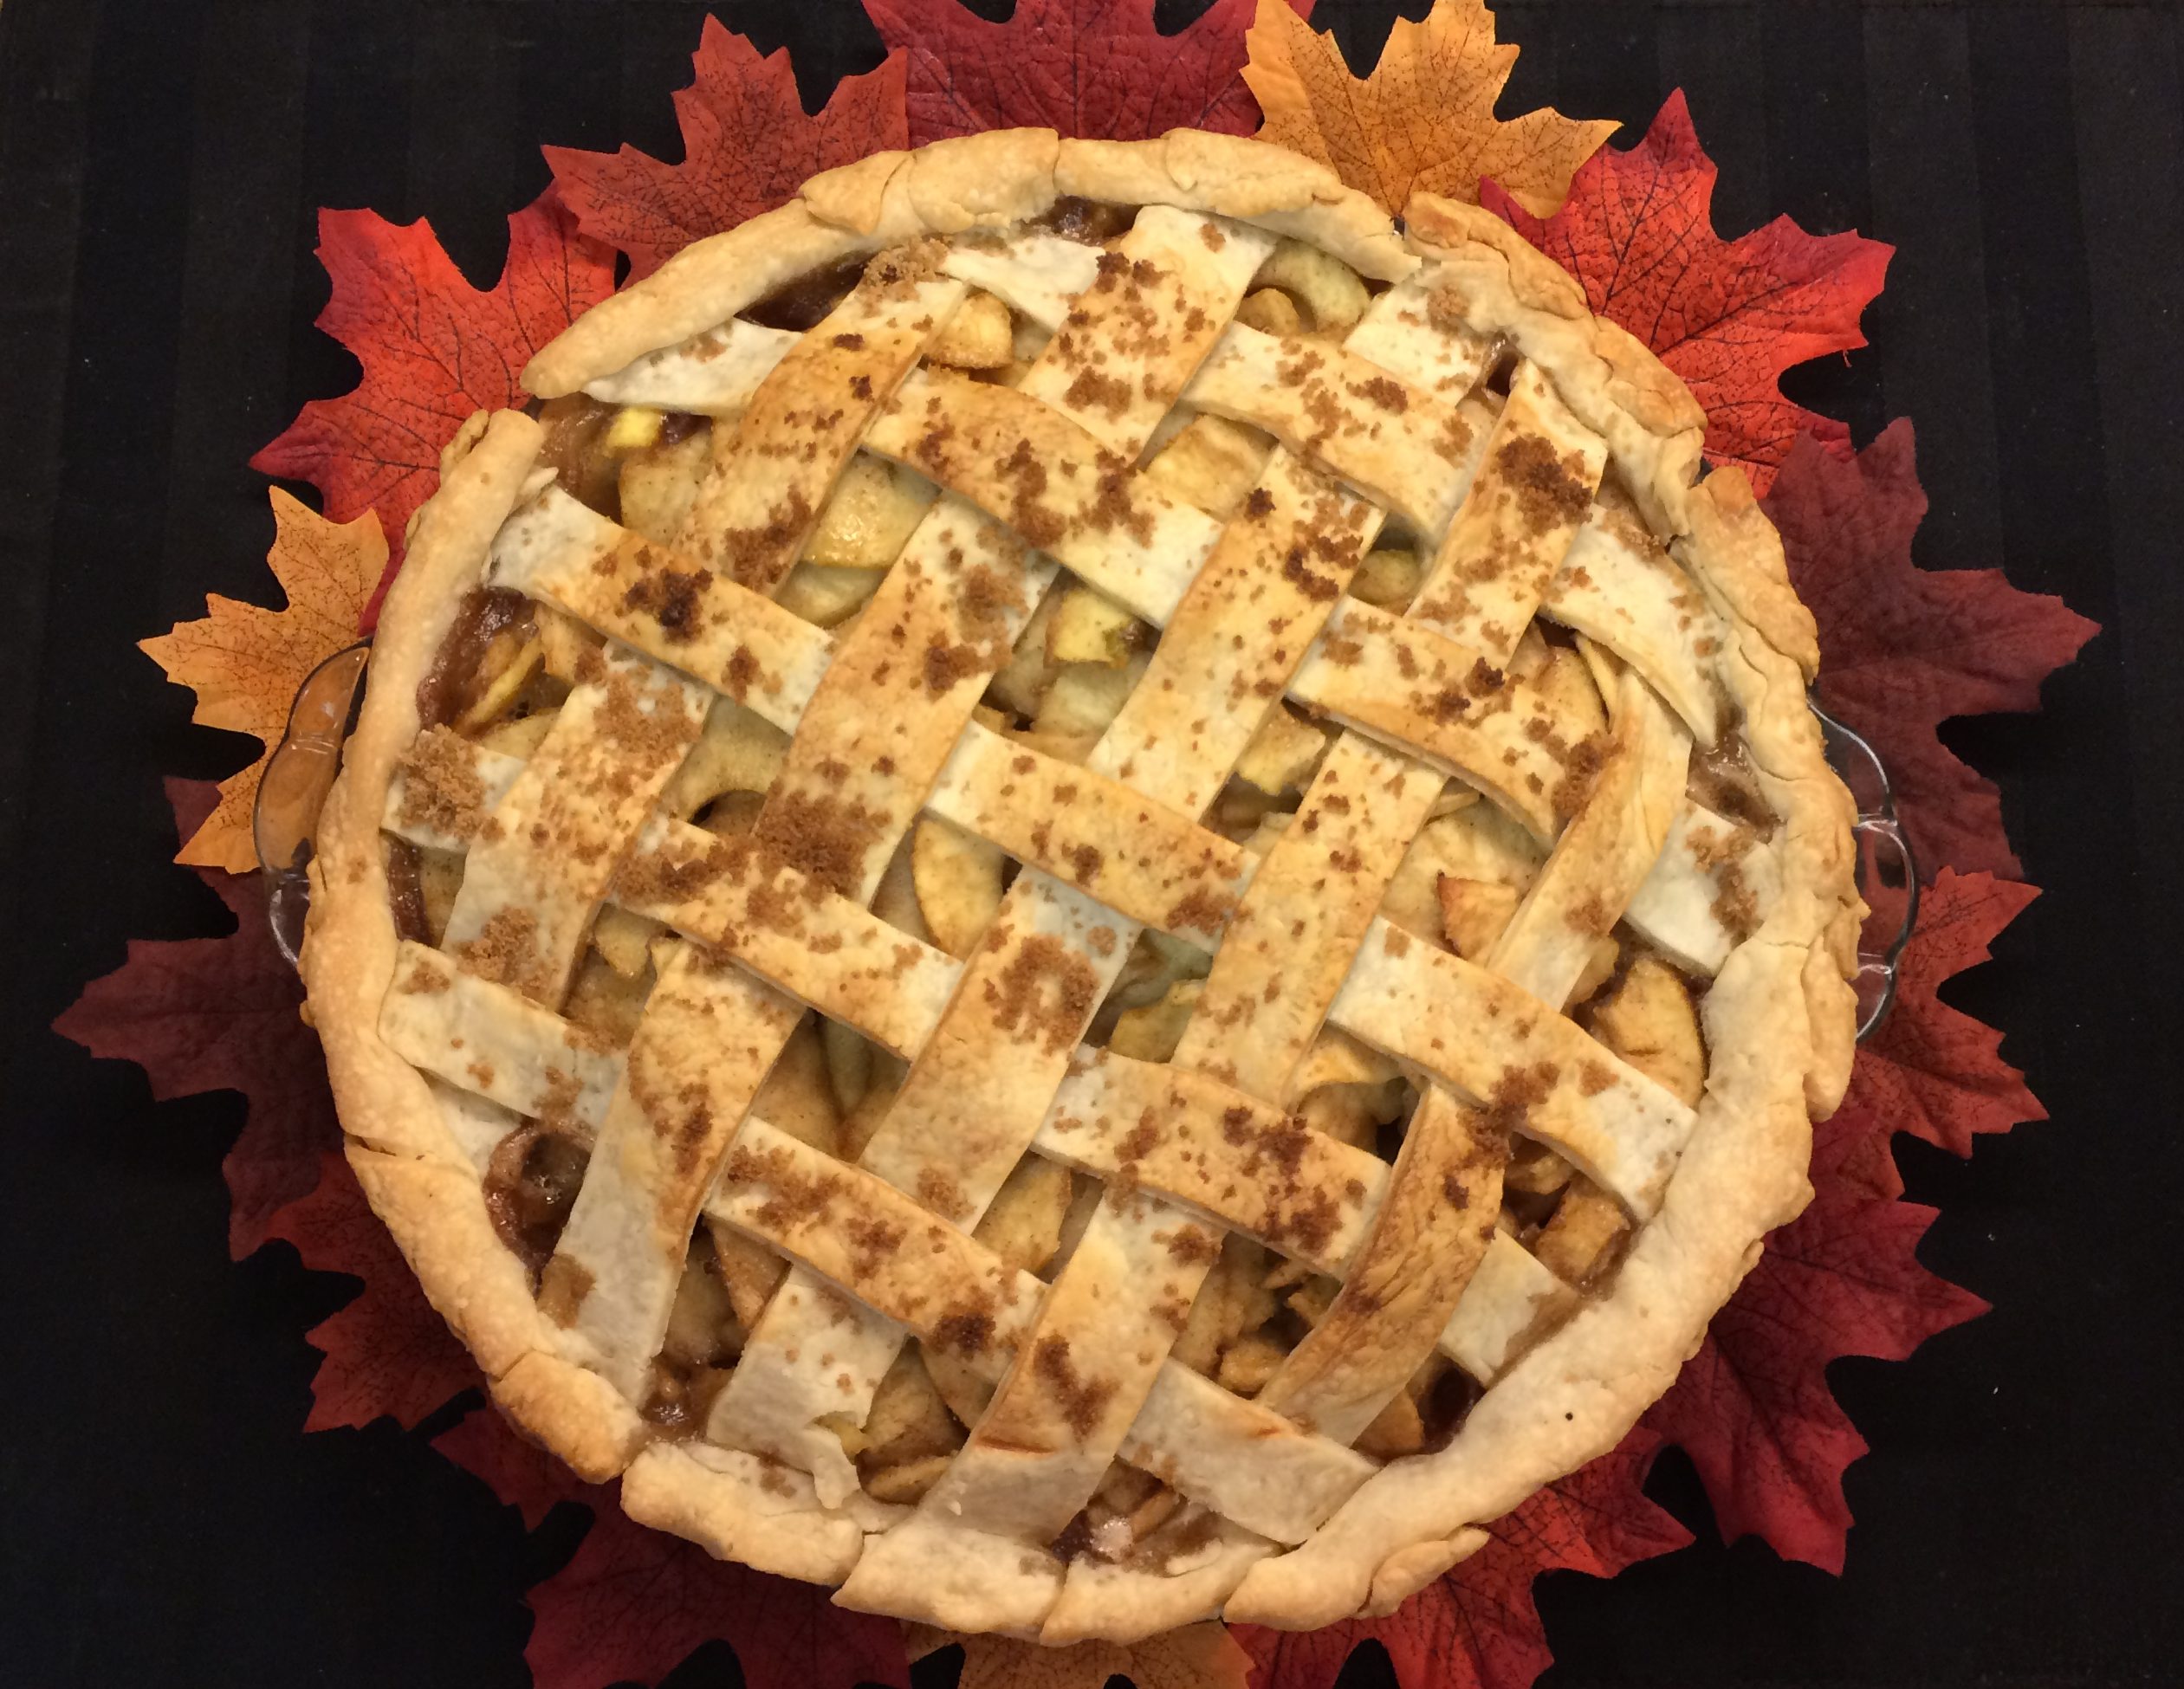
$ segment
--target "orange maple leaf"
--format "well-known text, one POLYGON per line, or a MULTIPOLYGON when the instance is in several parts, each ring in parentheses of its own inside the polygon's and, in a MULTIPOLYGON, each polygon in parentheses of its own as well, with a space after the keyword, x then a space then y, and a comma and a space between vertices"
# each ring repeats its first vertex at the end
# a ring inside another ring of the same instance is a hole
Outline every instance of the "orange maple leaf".
POLYGON ((288 600, 280 611, 209 594, 209 615, 139 643, 173 681, 197 692, 194 722, 256 735, 267 748, 252 764, 221 783, 217 807, 182 847, 177 862, 243 874, 258 866, 251 832, 254 803, 267 758, 283 734, 297 689, 319 663, 356 641, 360 616, 383 573, 389 550, 376 514, 369 509, 347 525, 329 521, 279 489, 270 492, 277 533, 267 560, 288 600))
POLYGON ((1062 1647, 1048 1647, 992 1634, 966 1635, 915 1624, 906 1627, 906 1646, 913 1660, 954 1643, 964 1647, 964 1661, 956 1689, 1103 1689, 1112 1676, 1126 1677, 1138 1689, 1245 1689, 1254 1662, 1223 1623, 1215 1621, 1193 1624, 1128 1645, 1093 1640, 1062 1647))
POLYGON ((1242 75, 1266 115, 1260 136, 1323 161, 1392 214, 1401 214, 1413 192, 1421 190, 1475 203, 1481 178, 1490 177, 1526 209, 1544 217, 1560 207, 1573 174, 1618 126, 1611 121, 1578 121, 1546 107, 1504 121, 1494 111, 1517 56, 1516 46, 1497 44, 1493 17, 1482 0, 1437 0, 1423 22, 1397 18, 1377 67, 1363 80, 1352 75, 1331 35, 1315 33, 1281 0, 1260 0, 1242 75))

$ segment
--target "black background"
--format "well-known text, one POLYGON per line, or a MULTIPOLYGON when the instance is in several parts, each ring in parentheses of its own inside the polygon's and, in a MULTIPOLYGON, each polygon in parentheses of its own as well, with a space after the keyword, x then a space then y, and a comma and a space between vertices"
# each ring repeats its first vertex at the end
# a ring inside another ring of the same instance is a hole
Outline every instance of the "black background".
MULTIPOLYGON (((120 963, 125 939, 218 931, 220 909, 172 854, 160 774, 224 775, 249 747, 185 724, 191 702, 131 646, 221 592, 268 598, 265 483, 244 463, 309 398, 346 391, 354 366, 310 325, 327 291, 311 252, 319 204, 429 218, 474 282, 498 274, 509 212, 544 186, 541 141, 680 156, 671 109, 705 8, 632 0, 3 0, 0 19, 0 862, 9 1000, 0 1175, 0 1680, 20 1684, 511 1685, 524 1681, 522 1588, 569 1550, 567 1528, 530 1543, 471 1480, 392 1427, 301 1436, 315 1357, 301 1334, 348 1293, 276 1246, 230 1265, 218 1162, 242 1116, 231 1094, 154 1105, 136 1068, 93 1060, 44 1030, 86 980, 120 963)), ((1958 723, 1947 741, 1998 780, 2028 876, 2049 890, 1948 998, 1999 1026, 2054 1119, 1980 1144, 1970 1163, 1899 1139, 1911 1196, 1941 1207, 1922 1259, 1997 1305, 1902 1363, 1837 1362, 1831 1381, 1873 1450, 1847 1479, 1857 1523, 1842 1580, 1717 1539, 1688 1465, 1669 1454, 1653 1485, 1701 1542, 1607 1583, 1559 1573, 1537 1588, 1557 1661, 1547 1685, 2106 1685, 2182 1679, 2177 1090, 2170 1071, 2184 944, 2174 883, 2184 696, 2180 401, 2184 385, 2179 23, 2168 11, 2132 6, 1507 3, 1500 33, 1525 49, 1504 106, 1622 120, 1627 146, 1678 85, 1721 172, 1714 217, 1729 235, 1785 211, 1817 231, 1856 227, 1899 246, 1864 351, 1792 373, 1791 395, 1850 423, 1862 444, 1891 416, 1913 417, 1932 508, 1916 549, 1929 567, 1997 565, 2104 624, 2083 660, 2048 685, 2044 715, 1958 723)), ((763 48, 791 47, 808 104, 880 56, 878 38, 849 0, 716 7, 763 48)), ((1356 64, 1377 52, 1392 7, 1319 0, 1356 64)), ((676 1674, 678 1689, 736 1679, 718 1644, 676 1674)), ((1384 1664, 1361 1658, 1347 1682, 1382 1681, 1384 1664)))

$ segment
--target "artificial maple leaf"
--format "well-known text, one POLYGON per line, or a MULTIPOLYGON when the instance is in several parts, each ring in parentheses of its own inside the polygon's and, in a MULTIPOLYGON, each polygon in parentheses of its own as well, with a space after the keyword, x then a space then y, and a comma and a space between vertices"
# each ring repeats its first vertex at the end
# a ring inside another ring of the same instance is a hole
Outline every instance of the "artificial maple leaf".
POLYGON ((1922 894, 1916 928, 1900 960, 1898 998, 1886 1019, 1861 1050, 1853 1073, 1851 1103, 1960 1156, 1970 1155, 1975 1134, 2004 1132, 2014 1124, 2048 1117, 2017 1070, 1999 1057, 2001 1033, 1941 1001, 1937 987, 1952 974, 1990 958, 1987 945, 2038 894, 2037 889, 1981 874, 1961 876, 1945 869, 1922 894))
POLYGON ((1112 1676, 1124 1677, 1137 1689, 1244 1689, 1254 1663, 1222 1622, 1209 1621, 1189 1625, 1127 1645, 1096 1640, 1054 1648, 992 1634, 965 1635, 917 1625, 910 1626, 909 1651, 912 1660, 953 1644, 963 1648, 963 1663, 956 1689, 1103 1689, 1112 1676))
POLYGON ((1797 1221, 1771 1235, 1758 1265, 1713 1323, 1700 1350, 1645 1422, 1686 1448, 1706 1484, 1725 1539, 1758 1533, 1784 1556, 1841 1571, 1850 1517, 1841 1491, 1841 1472, 1868 1448, 1828 1390, 1825 1365, 1842 1355, 1904 1359, 1928 1336, 1983 1312, 1986 1304, 1918 1265, 1915 1249, 1937 1211, 1904 1200, 1889 1139, 1903 1129, 1966 1154, 1973 1134, 2045 1116, 2016 1073, 1998 1058, 1999 1035, 1940 1002, 1936 992, 1947 978, 1988 958, 1987 944, 2037 893, 1986 876, 1944 873, 1925 891, 1890 1019, 1857 1060, 1849 1096, 1832 1119, 1815 1129, 1812 1203, 1797 1221))
POLYGON ((1892 248, 1850 232, 1811 236, 1785 216, 1734 241, 1723 242, 1714 230, 1709 207, 1718 170, 1699 146, 1682 91, 1672 93, 1643 140, 1629 151, 1602 150, 1577 173, 1561 210, 1545 222, 1526 196, 1499 178, 1480 198, 1583 283, 1592 310, 1629 330, 1686 382, 1708 416, 1706 450, 1711 460, 1744 464, 1756 492, 1763 494, 1801 430, 1839 456, 1850 454, 1848 427, 1792 404, 1779 392, 1779 374, 1799 361, 1866 345, 1858 326, 1862 311, 1881 290, 1892 248))
MULTIPOLYGON (((239 1090, 247 1100, 246 1123, 223 1163, 232 1199, 229 1228, 230 1252, 238 1260, 262 1244, 278 1210, 314 1188, 324 1149, 340 1141, 318 1039, 299 1016, 302 991, 294 969, 274 945, 258 879, 197 870, 235 918, 236 930, 220 937, 130 941, 123 966, 92 982, 54 1024, 55 1031, 100 1057, 139 1064, 158 1100, 224 1090, 239 1090)), ((182 837, 189 836, 215 806, 211 783, 170 780, 165 787, 182 837)))
POLYGON ((244 874, 258 866, 251 828, 256 795, 267 760, 283 734, 298 688, 320 662, 355 642, 359 618, 384 572, 388 549, 376 518, 369 510, 347 524, 329 522, 279 489, 270 490, 277 534, 267 560, 288 602, 278 612, 212 593, 206 618, 178 624, 169 633, 139 642, 172 681, 198 693, 192 720, 197 723, 254 734, 267 748, 250 766, 221 783, 217 805, 177 855, 180 863, 244 874))
POLYGON ((903 59, 894 53, 873 72, 845 77, 817 116, 803 112, 786 48, 763 57, 749 42, 708 16, 694 59, 695 81, 672 96, 686 152, 683 164, 669 165, 625 145, 613 154, 547 146, 543 150, 561 197, 586 234, 628 255, 632 281, 642 279, 683 247, 788 201, 809 176, 907 143, 903 59))
POLYGON ((588 1689, 625 1679, 653 1683, 706 1641, 723 1638, 735 1648, 748 1689, 841 1689, 864 1681, 908 1686, 908 1670, 899 1622, 834 1606, 826 1589, 712 1558, 696 1544, 630 1521, 607 1492, 588 1492, 594 1518, 570 1563, 528 1592, 535 1621, 526 1652, 536 1689, 588 1689))
MULTIPOLYGON (((1066 136, 1111 139, 1149 139, 1179 126, 1245 134, 1255 126, 1258 112, 1239 75, 1245 61, 1244 35, 1254 0, 1215 0, 1196 21, 1173 36, 1162 36, 1154 23, 1154 0, 1019 0, 1006 23, 988 23, 955 0, 864 0, 865 9, 888 46, 906 54, 909 135, 913 144, 991 129, 1024 126, 1053 127, 1066 136)), ((1307 13, 1312 0, 1290 0, 1307 13)))
POLYGON ((1481 178, 1490 177, 1526 207, 1546 216, 1561 204, 1576 171, 1618 126, 1611 121, 1576 121, 1546 107, 1504 121, 1494 111, 1518 55, 1517 47, 1496 43, 1493 16, 1481 0, 1437 0, 1423 22, 1397 17, 1377 66, 1366 78, 1353 77, 1331 35, 1316 34, 1280 0, 1260 0, 1242 76, 1266 114, 1260 137, 1317 159, 1394 215, 1401 215, 1414 191, 1423 191, 1468 202, 1479 200, 1481 178))
POLYGON ((609 1492, 581 1483, 564 1463, 515 1431, 497 1410, 488 1407, 468 1414, 433 1440, 433 1447, 485 1483, 502 1504, 517 1509, 528 1530, 536 1530, 554 1506, 566 1500, 612 1505, 609 1492))
POLYGON ((410 1428, 480 1380, 477 1368, 424 1295, 389 1233, 371 1207, 344 1155, 328 1149, 316 1189, 276 1213, 267 1234, 292 1243, 308 1269, 347 1274, 363 1280, 359 1295, 307 1335, 325 1357, 313 1381, 314 1402, 305 1430, 363 1426, 387 1415, 410 1428))
POLYGON ((1639 1427, 1610 1453, 1539 1491, 1490 1528, 1487 1543, 1386 1617, 1347 1620, 1308 1634, 1235 1627, 1235 1638, 1256 1661, 1255 1689, 1329 1689, 1354 1646, 1371 1639, 1384 1647, 1402 1689, 1525 1689, 1552 1660, 1532 1595, 1533 1580, 1541 1572, 1565 1569, 1610 1578, 1631 1563, 1673 1551, 1692 1540, 1680 1523, 1643 1494, 1643 1485, 1661 1439, 1639 1427))
POLYGON ((1765 503, 1782 536, 1792 580, 1818 624, 1823 659, 1818 689, 1822 706, 1874 744, 1889 773, 1897 805, 1924 878, 1943 866, 2018 877, 2021 868, 2004 834, 1997 788, 1943 747, 1935 730, 1949 716, 2038 708, 2041 680, 2071 658, 2098 627, 2051 596, 2019 592, 1997 569, 1927 571, 1913 564, 1910 541, 1928 503, 1916 479, 1912 425, 1898 419, 1850 463, 1838 463, 1811 442, 1799 441, 1765 503))
MULTIPOLYGON (((295 424, 250 460, 264 474, 309 481, 319 487, 327 516, 340 522, 376 509, 392 552, 387 579, 398 566, 410 516, 437 485, 439 453, 472 412, 524 404, 519 373, 533 355, 579 314, 612 290, 612 258, 609 249, 583 235, 550 189, 528 208, 510 217, 508 257, 499 282, 486 291, 471 288, 424 220, 396 226, 371 211, 321 211, 319 253, 334 288, 316 325, 354 354, 363 368, 360 385, 340 398, 308 402, 295 424)), ((374 616, 385 582, 366 612, 374 616)))
POLYGON ((908 1685, 902 1628, 897 1621, 836 1608, 824 1588, 770 1576, 714 1558, 683 1539, 637 1524, 620 1511, 612 1488, 582 1484, 560 1462, 518 1435, 497 1413, 489 1408, 469 1415, 435 1440, 435 1447, 479 1478, 533 1530, 559 1502, 574 1501, 590 1508, 593 1520, 570 1563, 528 1594, 535 1621, 526 1653, 537 1689, 589 1689, 620 1680, 656 1681, 704 1643, 719 1637, 735 1647, 749 1689, 839 1689, 861 1682, 908 1685))

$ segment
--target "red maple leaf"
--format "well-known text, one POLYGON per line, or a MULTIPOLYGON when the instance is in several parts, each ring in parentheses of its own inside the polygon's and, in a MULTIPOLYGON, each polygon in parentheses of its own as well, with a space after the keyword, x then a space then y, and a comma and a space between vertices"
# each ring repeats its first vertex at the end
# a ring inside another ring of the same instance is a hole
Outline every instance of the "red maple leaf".
MULTIPOLYGON (((340 1140, 319 1041, 299 1015, 303 993, 295 973, 273 943, 259 879, 199 869, 191 870, 218 896, 235 921, 235 930, 221 937, 130 941, 122 967, 91 982, 54 1024, 55 1030, 100 1058, 131 1060, 142 1066, 158 1100, 232 1089, 246 1098, 246 1123, 223 1163, 231 1197, 229 1247, 237 1260, 258 1248, 280 1208, 314 1189, 323 1151, 340 1140)), ((217 787, 209 783, 172 779, 165 784, 182 838, 191 836, 217 801, 217 787)))
POLYGON ((1823 706, 1874 744, 1887 768, 1924 878, 1943 866, 2018 877, 2022 870, 2005 836, 1997 788, 1942 746, 1935 729, 1950 716, 2038 709, 2041 680, 2071 659, 2098 627, 2052 596, 2019 592, 1997 569, 1927 571, 1913 564, 1910 542, 1928 503, 1916 477, 1912 425, 1899 418, 1850 463, 1837 462, 1808 442, 1798 443, 1765 503, 1782 537, 1792 582, 1818 621, 1823 658, 1818 691, 1823 706))
POLYGON ((307 1268, 358 1277, 363 1286, 355 1297, 307 1335, 325 1357, 313 1381, 314 1401, 305 1430, 363 1426, 389 1414, 410 1428, 480 1380, 476 1366, 428 1300, 340 1151, 328 1150, 317 1188, 274 1217, 268 1235, 292 1243, 307 1268))
MULTIPOLYGON (((1018 0, 1007 23, 988 23, 954 0, 863 0, 885 44, 907 55, 909 133, 912 144, 986 130, 1021 126, 1048 126, 1073 138, 1150 139, 1178 126, 1244 134, 1257 127, 1260 110, 1241 77, 1256 0, 1215 0, 1194 23, 1171 36, 1156 29, 1153 0, 1018 0)), ((1290 0, 1299 16, 1310 16, 1310 0, 1290 0)))
MULTIPOLYGON (((363 367, 360 385, 340 398, 309 401, 290 427, 251 459, 252 467, 269 475, 309 481, 319 488, 326 517, 344 523, 367 508, 377 509, 392 551, 386 579, 398 570, 409 517, 437 485, 439 452, 473 411, 523 404, 519 374, 532 355, 582 312, 612 290, 612 257, 606 248, 584 236, 550 191, 510 218, 508 256, 500 281, 489 290, 473 288, 444 251, 425 220, 396 226, 371 211, 321 211, 319 254, 334 287, 316 324, 354 355, 363 367)), ((385 579, 364 616, 369 627, 385 590, 385 579)))
POLYGON ((1975 1134, 2004 1132, 2015 1123, 2046 1119, 2046 1111, 2025 1085, 2022 1074, 1999 1057, 2002 1034, 1941 1001, 1936 987, 1952 974, 1989 959, 1987 945, 2038 894, 2036 888, 1980 874, 1961 876, 1946 869, 1922 895, 1917 928, 1901 960, 1898 998, 1888 1018, 1860 1052, 1847 1104, 1960 1155, 1970 1155, 1975 1134))
POLYGON ((614 154, 553 146, 543 148, 562 202, 574 213, 584 233, 629 255, 632 280, 642 279, 685 245, 784 204, 816 172, 906 144, 904 60, 894 53, 873 72, 844 78, 821 112, 808 117, 802 108, 786 48, 763 58, 750 42, 708 16, 694 60, 695 81, 672 96, 686 152, 684 164, 669 165, 625 145, 614 154))
POLYGON ((1565 1569, 1610 1578, 1630 1564, 1675 1550, 1691 1541, 1690 1533, 1642 1492, 1661 1439, 1639 1427, 1612 1452, 1538 1492, 1489 1528, 1489 1543, 1384 1618, 1347 1620, 1308 1634, 1235 1626, 1235 1637, 1254 1659, 1254 1689, 1329 1689, 1355 1646, 1371 1639, 1385 1647, 1402 1689, 1525 1689, 1552 1660, 1532 1595, 1533 1581, 1541 1572, 1565 1569))
POLYGON ((515 1432, 497 1410, 489 1408, 470 1414, 433 1440, 433 1447, 485 1483, 502 1504, 517 1509, 528 1530, 536 1530, 554 1506, 566 1500, 596 1505, 608 1492, 581 1482, 562 1462, 515 1432))
POLYGON ((1688 385, 1709 419, 1705 448, 1712 460, 1745 464, 1755 491, 1764 494, 1799 432, 1810 433, 1838 456, 1851 451, 1848 427, 1789 403, 1777 385, 1782 371, 1806 359, 1866 345, 1857 324, 1863 310, 1880 291, 1892 248, 1850 232, 1814 237, 1785 216, 1728 243, 1714 233, 1709 209, 1717 169, 1699 146, 1681 90, 1671 94, 1643 139, 1630 150, 1602 149, 1578 170, 1562 209, 1545 221, 1531 215, 1492 182, 1481 184, 1481 199, 1583 283, 1592 309, 1631 332, 1688 385))
POLYGON ((1644 1422, 1687 1449, 1706 1485, 1725 1539, 1757 1533, 1783 1555, 1840 1572, 1850 1517, 1841 1491, 1842 1472, 1868 1447, 1829 1392, 1824 1368, 1838 1356, 1905 1359, 1928 1336, 1984 1311, 1987 1304, 1919 1265, 1915 1247, 1937 1211, 1901 1200, 1903 1187, 1889 1143, 1895 1130, 1907 1129, 1965 1153, 1974 1130, 2001 1130, 2016 1119, 2045 1117, 2015 1072, 1995 1054, 1999 1035, 1940 1003, 1935 991, 1946 979, 1987 958, 1987 943, 2035 894, 2030 887, 1945 872, 1925 892, 1890 1024, 1858 1061, 1849 1097, 1832 1119, 1815 1129, 1812 1203, 1798 1220, 1771 1236, 1759 1264, 1712 1325, 1701 1349, 1644 1422))
POLYGON ((517 1435, 496 1411, 474 1413, 434 1440, 436 1447, 481 1479, 534 1530, 559 1501, 578 1501, 594 1517, 573 1559, 528 1593, 535 1621, 526 1653, 537 1689, 587 1689, 629 1679, 650 1683, 668 1673, 704 1642, 723 1638, 735 1648, 749 1689, 842 1689, 863 1682, 908 1686, 908 1667, 899 1622, 833 1606, 828 1590, 715 1559, 688 1541, 637 1524, 620 1511, 612 1489, 582 1484, 556 1460, 517 1435))

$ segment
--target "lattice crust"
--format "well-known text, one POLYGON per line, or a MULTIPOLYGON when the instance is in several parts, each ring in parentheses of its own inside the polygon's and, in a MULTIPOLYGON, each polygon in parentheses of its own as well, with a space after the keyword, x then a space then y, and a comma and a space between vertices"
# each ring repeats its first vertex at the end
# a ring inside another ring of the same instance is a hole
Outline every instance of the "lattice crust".
POLYGON ((1318 166, 1263 145, 1181 132, 1151 144, 1080 143, 1015 131, 878 157, 813 179, 792 204, 691 249, 580 320, 526 372, 545 418, 502 412, 450 459, 386 609, 364 715, 324 824, 306 970, 358 1172, 434 1300, 481 1359, 502 1408, 645 1519, 757 1566, 839 1584, 848 1605, 1051 1640, 1137 1636, 1210 1613, 1297 1627, 1388 1607, 1485 1540, 1478 1526, 1614 1440, 1663 1387, 1768 1230, 1801 1205, 1808 1116, 1831 1109, 1848 1071, 1848 813, 1802 700, 1817 655, 1772 534, 1734 470, 1694 483, 1701 416, 1675 381, 1494 218, 1422 196, 1403 235, 1318 166))

